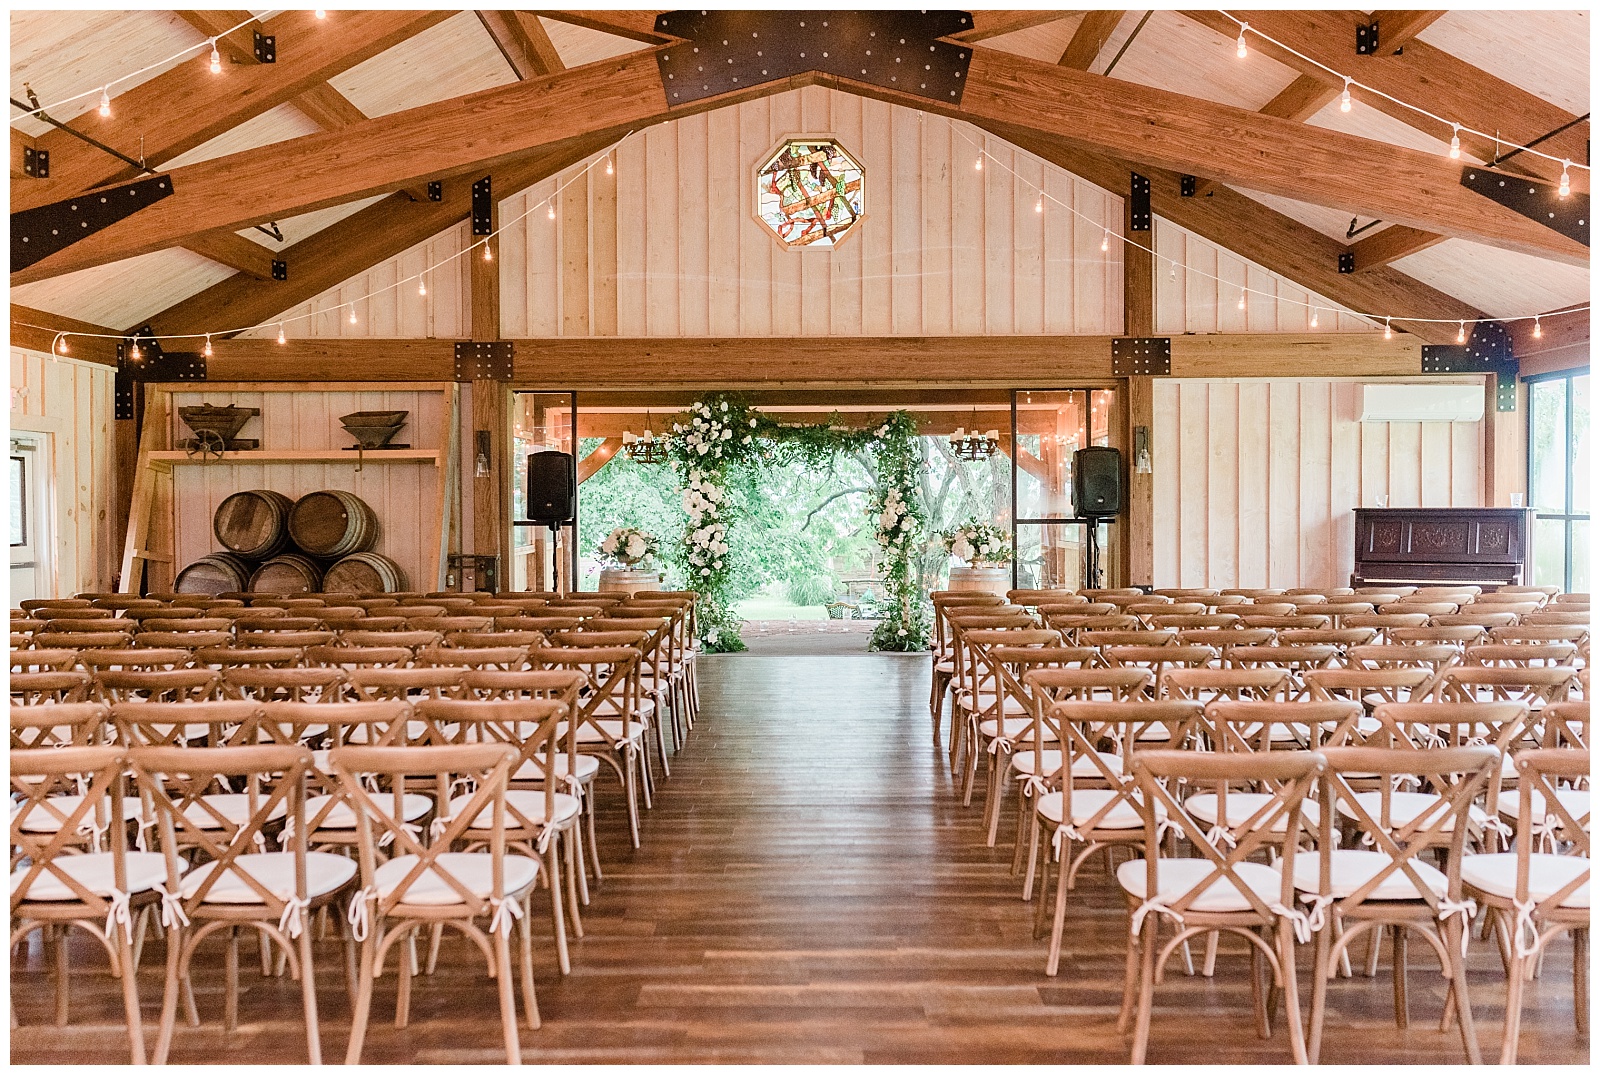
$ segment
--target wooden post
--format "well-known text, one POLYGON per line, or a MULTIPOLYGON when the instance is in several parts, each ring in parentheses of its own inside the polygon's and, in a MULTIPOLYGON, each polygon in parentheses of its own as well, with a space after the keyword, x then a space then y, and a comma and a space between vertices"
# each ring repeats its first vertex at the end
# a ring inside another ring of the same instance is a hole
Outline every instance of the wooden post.
MULTIPOLYGON (((1147 448, 1153 420, 1153 382, 1150 376, 1132 376, 1125 379, 1121 393, 1124 404, 1126 439, 1124 443, 1127 501, 1119 559, 1123 585, 1151 585, 1153 581, 1153 473, 1138 473, 1141 428, 1147 448)), ((1131 228, 1131 199, 1124 199, 1124 235, 1131 241, 1123 244, 1124 334, 1131 337, 1151 337, 1154 333, 1154 231, 1133 232, 1131 228)))
POLYGON ((1529 408, 1527 386, 1519 380, 1516 387, 1517 409, 1513 412, 1497 412, 1497 375, 1485 375, 1485 410, 1482 428, 1482 502, 1484 506, 1510 506, 1512 493, 1523 493, 1527 504, 1526 429, 1529 408))
MULTIPOLYGON (((495 588, 502 589, 508 584, 510 565, 510 508, 511 392, 507 382, 481 378, 472 381, 471 406, 471 439, 468 445, 472 469, 471 492, 472 550, 475 555, 497 557, 499 575, 495 588)), ((490 259, 484 259, 482 246, 474 248, 469 260, 473 342, 494 342, 501 338, 499 237, 489 239, 490 259)), ((498 201, 491 204, 491 228, 498 225, 498 201)))

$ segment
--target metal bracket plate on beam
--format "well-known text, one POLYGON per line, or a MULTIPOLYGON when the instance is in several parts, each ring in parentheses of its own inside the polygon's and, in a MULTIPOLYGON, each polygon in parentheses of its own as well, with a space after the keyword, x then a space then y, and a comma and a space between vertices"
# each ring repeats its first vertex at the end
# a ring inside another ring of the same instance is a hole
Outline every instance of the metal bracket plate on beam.
POLYGON ((1171 337, 1119 337, 1112 340, 1112 372, 1114 376, 1171 376, 1171 337))
POLYGON ((173 194, 173 185, 169 176, 159 175, 120 186, 85 193, 66 200, 11 214, 11 272, 17 272, 173 194))
POLYGON ((513 373, 513 344, 509 341, 489 342, 456 342, 454 352, 455 381, 487 380, 510 381, 513 373))
POLYGON ((1517 408, 1516 383, 1517 377, 1515 370, 1510 371, 1502 370, 1497 374, 1496 411, 1504 413, 1514 413, 1517 408))
POLYGON ((1375 20, 1370 23, 1358 23, 1356 30, 1356 55, 1375 55, 1379 47, 1379 22, 1375 20))
POLYGON ((1197 189, 1197 177, 1192 175, 1180 175, 1180 197, 1195 197, 1197 189))
POLYGON ((672 107, 814 71, 950 104, 960 104, 972 51, 970 46, 940 39, 973 29, 972 16, 966 11, 728 10, 678 10, 657 15, 656 31, 685 40, 658 51, 658 64, 668 103, 672 107))
POLYGON ((129 357, 127 344, 118 344, 118 362, 114 386, 114 417, 119 420, 132 420, 135 416, 135 401, 138 385, 144 383, 204 381, 208 378, 206 360, 201 352, 182 352, 164 351, 156 340, 144 338, 148 327, 138 330, 133 338, 139 341, 142 358, 136 362, 129 357))
POLYGON ((1479 168, 1463 168, 1461 180, 1463 186, 1586 246, 1590 245, 1590 228, 1587 222, 1590 211, 1590 195, 1574 192, 1564 198, 1558 197, 1556 185, 1492 172, 1479 168))
POLYGON ((35 149, 26 145, 23 150, 23 168, 25 176, 32 178, 48 178, 50 174, 50 155, 48 150, 35 149))
POLYGON ((253 50, 258 62, 264 64, 271 64, 276 62, 276 50, 275 35, 264 35, 258 30, 255 30, 253 39, 253 50))
POLYGON ((1353 252, 1347 251, 1338 255, 1337 270, 1339 274, 1352 274, 1355 270, 1355 257, 1353 252))
POLYGON ((286 261, 279 259, 273 259, 271 263, 271 276, 274 281, 286 281, 288 278, 288 267, 286 261))
POLYGON ((1136 232, 1149 232, 1152 226, 1151 205, 1151 183, 1147 177, 1134 172, 1130 174, 1129 230, 1136 232))
POLYGON ((1516 410, 1516 378, 1519 366, 1513 352, 1510 333, 1502 323, 1493 320, 1478 323, 1465 345, 1424 345, 1421 366, 1423 374, 1494 374, 1496 378, 1496 411, 1509 413, 1516 410))
POLYGON ((430 201, 439 202, 443 200, 442 181, 430 181, 427 185, 427 196, 430 201))
POLYGON ((493 232, 492 219, 493 200, 492 193, 492 177, 486 176, 472 183, 471 193, 472 199, 471 234, 475 236, 487 236, 493 232))

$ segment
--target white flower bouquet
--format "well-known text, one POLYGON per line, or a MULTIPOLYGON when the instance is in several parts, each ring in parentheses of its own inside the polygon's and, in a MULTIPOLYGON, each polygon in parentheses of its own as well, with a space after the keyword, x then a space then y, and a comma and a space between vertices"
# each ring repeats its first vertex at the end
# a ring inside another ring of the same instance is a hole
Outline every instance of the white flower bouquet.
POLYGON ((621 567, 632 567, 654 557, 660 544, 654 535, 631 527, 619 527, 611 532, 598 546, 602 559, 621 567))
POLYGON ((946 551, 971 566, 1002 566, 1012 563, 1014 552, 1010 535, 997 526, 970 520, 956 528, 940 534, 946 551))

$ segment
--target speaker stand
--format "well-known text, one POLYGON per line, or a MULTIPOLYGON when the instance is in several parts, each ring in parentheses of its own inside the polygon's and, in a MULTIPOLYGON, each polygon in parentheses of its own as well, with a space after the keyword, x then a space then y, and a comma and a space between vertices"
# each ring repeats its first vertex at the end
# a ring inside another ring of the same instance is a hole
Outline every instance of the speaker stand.
POLYGON ((1086 529, 1085 568, 1085 580, 1084 584, 1086 589, 1097 589, 1101 587, 1101 574, 1099 562, 1100 551, 1098 533, 1101 517, 1090 516, 1086 529))

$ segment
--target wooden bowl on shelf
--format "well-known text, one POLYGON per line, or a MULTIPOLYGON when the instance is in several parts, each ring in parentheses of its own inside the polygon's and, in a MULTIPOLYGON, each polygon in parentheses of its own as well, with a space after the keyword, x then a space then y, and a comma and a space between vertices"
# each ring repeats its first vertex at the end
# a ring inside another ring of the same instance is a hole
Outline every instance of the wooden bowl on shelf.
POLYGON ((404 424, 410 411, 395 411, 361 411, 341 416, 340 420, 346 429, 357 441, 359 446, 365 449, 377 449, 386 446, 404 424))

